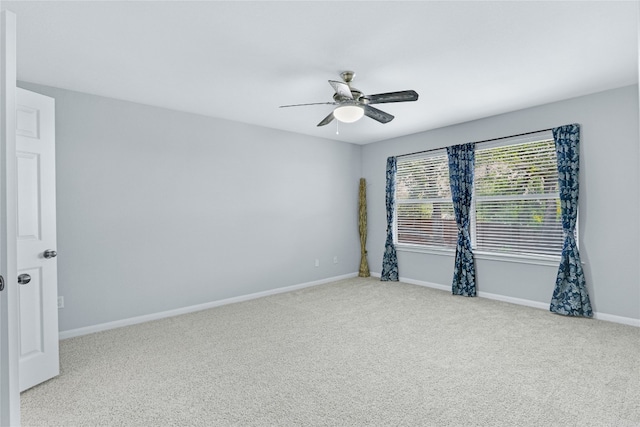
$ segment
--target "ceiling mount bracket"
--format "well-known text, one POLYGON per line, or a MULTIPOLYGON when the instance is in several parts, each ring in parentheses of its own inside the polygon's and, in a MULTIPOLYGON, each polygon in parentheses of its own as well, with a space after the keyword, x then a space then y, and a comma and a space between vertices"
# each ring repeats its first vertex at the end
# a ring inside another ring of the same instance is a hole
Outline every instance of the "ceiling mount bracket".
POLYGON ((354 71, 350 71, 346 70, 348 71, 343 71, 340 75, 344 82, 348 84, 355 78, 355 73, 354 71))

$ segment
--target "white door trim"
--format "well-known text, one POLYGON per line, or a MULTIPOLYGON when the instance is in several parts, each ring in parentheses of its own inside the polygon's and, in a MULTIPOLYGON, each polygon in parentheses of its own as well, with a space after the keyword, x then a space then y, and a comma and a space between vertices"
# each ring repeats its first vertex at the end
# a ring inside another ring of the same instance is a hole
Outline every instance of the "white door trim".
POLYGON ((16 73, 16 15, 9 11, 1 11, 0 16, 0 91, 1 95, 0 100, 0 272, 5 280, 5 289, 0 294, 0 426, 20 426, 19 368, 18 361, 18 302, 16 231, 16 162, 15 158, 16 138, 15 130, 16 73))

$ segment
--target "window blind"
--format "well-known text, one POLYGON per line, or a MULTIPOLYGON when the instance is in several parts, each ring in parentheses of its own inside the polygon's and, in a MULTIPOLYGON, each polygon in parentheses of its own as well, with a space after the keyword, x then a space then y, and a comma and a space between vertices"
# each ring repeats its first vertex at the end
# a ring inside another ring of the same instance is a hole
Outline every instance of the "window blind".
POLYGON ((476 158, 474 184, 475 190, 475 217, 473 218, 475 235, 475 248, 481 251, 524 254, 560 255, 563 244, 558 183, 557 164, 554 140, 543 140, 476 150, 476 158))
MULTIPOLYGON (((471 234, 474 250, 490 253, 554 256, 561 254, 563 240, 555 147, 553 140, 548 133, 544 135, 530 136, 526 139, 508 140, 477 145, 475 153, 474 189, 471 223, 471 234)), ((447 150, 442 149, 399 158, 396 179, 396 243, 436 248, 455 248, 457 241, 457 230, 450 192, 447 150)))
POLYGON ((399 159, 396 180, 396 193, 397 207, 396 211, 397 243, 414 244, 438 247, 455 247, 457 239, 457 228, 454 215, 449 183, 448 159, 445 150, 438 150, 425 155, 399 159))

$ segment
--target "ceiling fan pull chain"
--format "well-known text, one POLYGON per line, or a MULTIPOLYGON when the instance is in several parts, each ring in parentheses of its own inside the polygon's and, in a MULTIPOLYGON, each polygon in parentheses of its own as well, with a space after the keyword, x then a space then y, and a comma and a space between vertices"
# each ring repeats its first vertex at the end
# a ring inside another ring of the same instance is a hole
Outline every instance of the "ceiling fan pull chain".
POLYGON ((336 135, 339 135, 339 120, 336 120, 336 135))

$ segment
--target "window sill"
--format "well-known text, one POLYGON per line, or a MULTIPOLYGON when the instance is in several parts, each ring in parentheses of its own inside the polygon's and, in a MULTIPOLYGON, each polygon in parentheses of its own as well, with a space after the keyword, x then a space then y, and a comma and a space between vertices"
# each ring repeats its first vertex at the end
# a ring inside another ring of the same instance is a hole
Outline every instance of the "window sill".
POLYGON ((490 260, 494 261, 509 262, 538 265, 543 266, 558 267, 560 262, 560 256, 528 255, 504 254, 495 253, 479 251, 474 251, 474 258, 477 259, 490 260))
MULTIPOLYGON (((543 266, 558 267, 560 260, 560 256, 546 256, 503 254, 479 251, 474 251, 474 257, 475 259, 517 263, 537 265, 543 266)), ((396 244, 395 246, 397 251, 406 252, 421 253, 433 255, 455 257, 455 249, 438 248, 407 244, 396 244)))
POLYGON ((455 257, 455 249, 440 248, 436 247, 431 247, 420 245, 402 244, 396 244, 395 246, 397 251, 408 252, 420 253, 424 253, 433 255, 448 256, 455 257))

